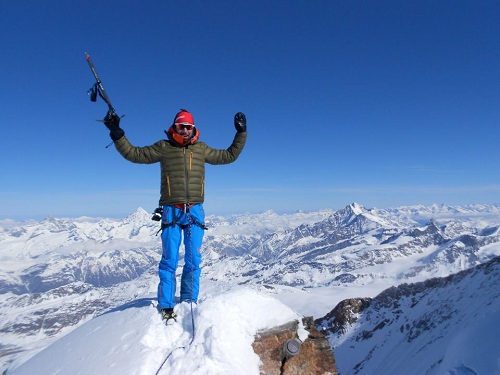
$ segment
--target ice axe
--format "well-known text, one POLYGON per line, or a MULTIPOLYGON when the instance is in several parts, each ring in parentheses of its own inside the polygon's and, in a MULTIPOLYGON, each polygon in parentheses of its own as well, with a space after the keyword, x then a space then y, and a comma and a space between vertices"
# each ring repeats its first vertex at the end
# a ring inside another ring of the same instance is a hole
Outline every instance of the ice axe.
POLYGON ((85 54, 86 60, 97 82, 88 90, 88 94, 92 102, 96 102, 98 96, 102 98, 108 106, 111 114, 117 114, 111 102, 102 82, 90 57, 90 56, 86 51, 85 54))

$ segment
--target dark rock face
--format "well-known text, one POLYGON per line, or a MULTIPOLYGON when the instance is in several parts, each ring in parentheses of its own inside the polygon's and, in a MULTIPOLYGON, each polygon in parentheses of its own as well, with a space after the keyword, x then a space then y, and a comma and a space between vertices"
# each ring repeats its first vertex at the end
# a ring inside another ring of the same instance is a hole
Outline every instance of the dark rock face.
POLYGON ((288 340, 298 340, 297 335, 298 322, 294 321, 265 331, 259 332, 253 344, 254 351, 258 354, 262 362, 260 369, 260 375, 337 375, 335 360, 333 352, 328 341, 323 334, 318 331, 315 327, 312 317, 303 318, 303 323, 309 334, 307 338, 300 346, 300 351, 294 356, 286 356, 285 345, 288 340))
POLYGON ((343 334, 348 326, 356 322, 359 315, 368 307, 369 307, 372 300, 371 298, 353 298, 341 301, 333 310, 324 317, 315 321, 316 325, 332 332, 343 334))

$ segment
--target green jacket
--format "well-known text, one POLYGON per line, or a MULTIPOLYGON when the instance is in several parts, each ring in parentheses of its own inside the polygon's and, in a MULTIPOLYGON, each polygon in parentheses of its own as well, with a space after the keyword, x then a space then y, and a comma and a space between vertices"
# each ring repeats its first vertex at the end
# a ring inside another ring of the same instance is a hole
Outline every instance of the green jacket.
POLYGON ((134 147, 125 136, 115 142, 115 147, 122 156, 131 162, 145 164, 160 163, 161 173, 161 192, 160 205, 169 205, 185 203, 204 203, 205 163, 216 165, 233 163, 238 157, 244 147, 247 136, 247 132, 241 132, 236 134, 231 146, 226 150, 216 150, 201 142, 185 146, 181 146, 171 140, 161 140, 150 146, 142 147, 134 147))

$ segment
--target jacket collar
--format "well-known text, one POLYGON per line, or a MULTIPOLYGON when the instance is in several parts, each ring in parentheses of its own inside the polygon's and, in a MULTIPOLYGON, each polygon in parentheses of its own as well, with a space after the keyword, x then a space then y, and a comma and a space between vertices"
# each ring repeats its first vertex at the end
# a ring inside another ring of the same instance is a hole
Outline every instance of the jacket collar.
POLYGON ((174 142, 178 145, 183 147, 196 143, 199 137, 200 133, 196 127, 194 127, 194 133, 192 137, 189 141, 185 142, 184 141, 183 137, 178 134, 174 129, 174 128, 173 124, 165 133, 167 134, 169 140, 174 142))

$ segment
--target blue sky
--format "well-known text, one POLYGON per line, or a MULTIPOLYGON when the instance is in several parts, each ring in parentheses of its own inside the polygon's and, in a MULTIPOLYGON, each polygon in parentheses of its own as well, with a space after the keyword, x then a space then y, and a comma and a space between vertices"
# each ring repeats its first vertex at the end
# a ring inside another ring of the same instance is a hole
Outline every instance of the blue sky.
POLYGON ((180 107, 192 111, 203 141, 215 148, 228 148, 234 134, 233 115, 240 110, 247 114, 249 135, 246 148, 235 164, 207 167, 206 214, 258 212, 270 209, 281 212, 343 207, 355 201, 366 207, 394 207, 403 205, 443 203, 453 205, 500 202, 499 144, 500 125, 500 1, 219 1, 19 1, 1 2, 0 27, 2 82, 0 89, 1 162, 0 218, 28 219, 49 216, 125 216, 140 206, 151 211, 158 205, 160 178, 158 165, 136 165, 123 160, 113 147, 105 148, 109 141, 107 129, 95 120, 104 117, 107 108, 104 102, 90 103, 86 92, 94 82, 83 52, 89 52, 118 113, 125 116, 120 123, 133 144, 144 147, 161 139, 180 107))

